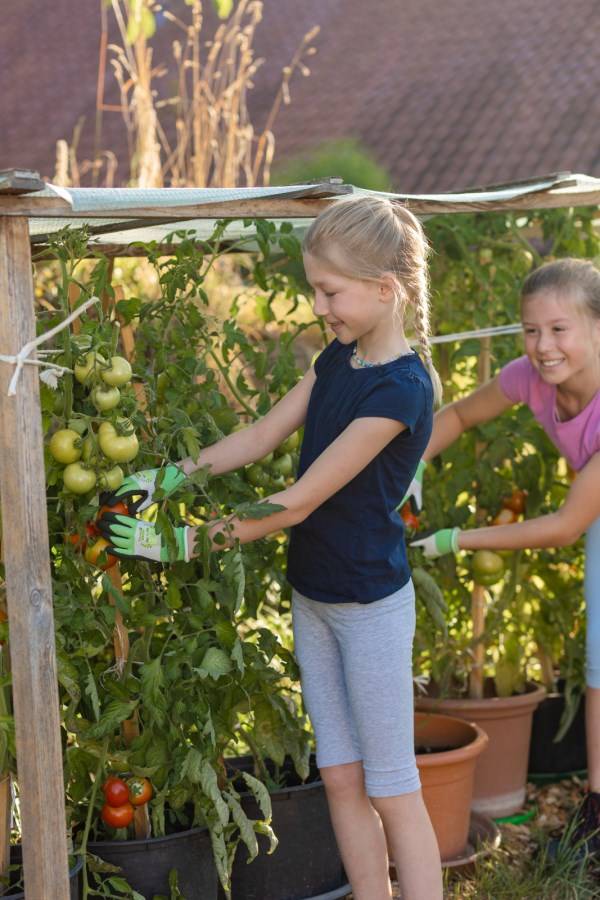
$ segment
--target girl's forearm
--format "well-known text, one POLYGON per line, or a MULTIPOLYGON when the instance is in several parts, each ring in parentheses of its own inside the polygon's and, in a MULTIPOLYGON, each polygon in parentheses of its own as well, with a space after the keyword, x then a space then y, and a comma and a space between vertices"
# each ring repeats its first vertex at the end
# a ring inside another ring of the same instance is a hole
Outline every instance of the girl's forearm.
POLYGON ((195 461, 188 457, 180 461, 179 466, 188 476, 200 468, 209 466, 212 476, 220 475, 240 468, 265 456, 272 448, 266 446, 265 437, 257 425, 251 425, 242 430, 231 434, 212 445, 201 450, 199 456, 195 461))
POLYGON ((508 525, 494 526, 460 532, 458 539, 459 550, 468 550, 488 549, 493 550, 513 550, 526 548, 537 549, 549 547, 567 546, 578 539, 581 532, 570 525, 568 519, 559 512, 508 525))
POLYGON ((454 404, 450 404, 435 414, 432 434, 428 445, 423 456, 424 460, 428 461, 436 456, 444 450, 460 437, 464 429, 461 421, 456 411, 454 404))
MULTIPOLYGON (((232 545, 237 541, 242 544, 248 543, 297 524, 304 516, 292 507, 286 508, 260 519, 240 519, 236 517, 217 520, 209 526, 209 535, 212 541, 212 551, 221 550, 232 545), (223 535, 224 543, 219 543, 215 538, 219 535, 223 535)), ((187 535, 189 555, 191 559, 195 555, 194 550, 197 528, 189 528, 187 535)), ((286 506, 288 490, 265 499, 275 505, 286 506)))

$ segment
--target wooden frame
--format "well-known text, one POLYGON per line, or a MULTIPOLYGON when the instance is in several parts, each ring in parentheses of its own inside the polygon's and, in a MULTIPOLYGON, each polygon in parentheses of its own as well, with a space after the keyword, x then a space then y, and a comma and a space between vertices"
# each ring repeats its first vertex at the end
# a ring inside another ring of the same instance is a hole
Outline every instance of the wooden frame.
MULTIPOLYGON (((0 491, 3 509, 11 514, 4 521, 4 557, 11 632, 10 647, 22 817, 24 871, 28 900, 69 900, 63 776, 48 540, 38 369, 24 366, 15 396, 6 396, 13 366, 0 361, 0 491)), ((199 218, 312 218, 336 196, 353 188, 335 183, 316 185, 302 196, 241 200, 183 207, 151 207, 76 214, 62 198, 41 198, 32 193, 45 187, 36 174, 23 169, 0 173, 0 354, 13 356, 36 335, 28 218, 33 217, 134 219, 137 223, 177 221, 199 218)), ((575 181, 508 200, 460 203, 451 198, 440 200, 398 198, 417 214, 531 209, 600 204, 600 188, 575 181)), ((127 255, 127 249, 106 243, 114 255, 127 255)))

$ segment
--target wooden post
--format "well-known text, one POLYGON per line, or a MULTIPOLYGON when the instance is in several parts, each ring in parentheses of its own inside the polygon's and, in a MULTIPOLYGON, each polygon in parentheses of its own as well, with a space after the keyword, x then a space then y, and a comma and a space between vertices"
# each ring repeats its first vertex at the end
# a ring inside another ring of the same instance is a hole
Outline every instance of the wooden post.
MULTIPOLYGON (((484 587, 475 583, 473 589, 471 601, 471 615, 474 646, 473 653, 473 661, 469 677, 469 697, 473 699, 481 699, 483 695, 484 683, 483 671, 485 659, 485 646, 483 640, 483 636, 485 629, 486 605, 486 592, 484 587)), ((481 351, 478 363, 478 380, 480 385, 488 381, 491 373, 491 340, 488 336, 481 339, 481 351)), ((480 455, 484 448, 484 443, 477 443, 476 448, 476 456, 480 455)))
MULTIPOLYGON (((70 895, 68 873, 67 842, 52 599, 38 369, 32 366, 23 366, 15 397, 6 396, 14 366, 0 361, 0 492, 3 514, 3 553, 5 566, 8 610, 11 630, 10 646, 22 828, 24 874, 27 900, 68 900, 70 895)), ((28 223, 27 217, 0 217, 0 354, 14 355, 36 335, 28 223)))

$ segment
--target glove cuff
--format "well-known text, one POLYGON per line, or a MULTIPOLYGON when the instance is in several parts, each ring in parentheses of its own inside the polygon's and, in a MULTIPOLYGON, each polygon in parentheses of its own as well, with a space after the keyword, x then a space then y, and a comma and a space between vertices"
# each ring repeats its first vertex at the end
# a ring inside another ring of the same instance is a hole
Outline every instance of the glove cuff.
POLYGON ((421 483, 423 482, 424 474, 428 464, 422 457, 417 466, 414 478, 421 483))
POLYGON ((458 542, 461 532, 461 528, 455 527, 451 529, 450 540, 450 545, 453 553, 457 553, 460 550, 458 542))
POLYGON ((178 547, 178 558, 186 562, 189 562, 191 557, 188 544, 188 533, 191 527, 187 526, 183 526, 175 529, 175 533, 178 547))

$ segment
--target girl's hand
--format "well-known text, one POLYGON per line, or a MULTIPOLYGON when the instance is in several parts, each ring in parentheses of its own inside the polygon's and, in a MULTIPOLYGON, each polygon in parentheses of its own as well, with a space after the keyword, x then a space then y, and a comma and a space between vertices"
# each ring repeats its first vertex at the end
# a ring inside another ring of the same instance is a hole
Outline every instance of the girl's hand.
POLYGON ((121 558, 132 558, 153 561, 167 562, 172 561, 189 561, 190 557, 188 546, 187 533, 189 528, 185 526, 175 528, 176 552, 174 557, 170 556, 169 550, 162 534, 158 534, 154 525, 145 521, 133 517, 107 512, 97 522, 98 529, 110 544, 106 551, 121 558))
POLYGON ((126 477, 120 487, 110 496, 116 500, 121 500, 127 503, 129 509, 134 515, 150 506, 154 501, 154 495, 158 487, 166 493, 170 493, 186 480, 186 475, 179 466, 170 463, 161 468, 142 470, 126 477), (156 485, 160 474, 161 476, 160 485, 156 485), (132 502, 134 496, 139 498, 132 502))
POLYGON ((431 558, 436 558, 445 554, 459 552, 458 541, 461 530, 457 527, 439 530, 424 538, 410 542, 409 546, 422 548, 426 557, 431 558))
POLYGON ((409 485, 408 489, 399 506, 399 508, 403 507, 406 502, 410 500, 413 513, 416 515, 420 513, 422 508, 422 501, 423 483, 424 475, 427 464, 425 460, 421 458, 414 476, 409 485))

